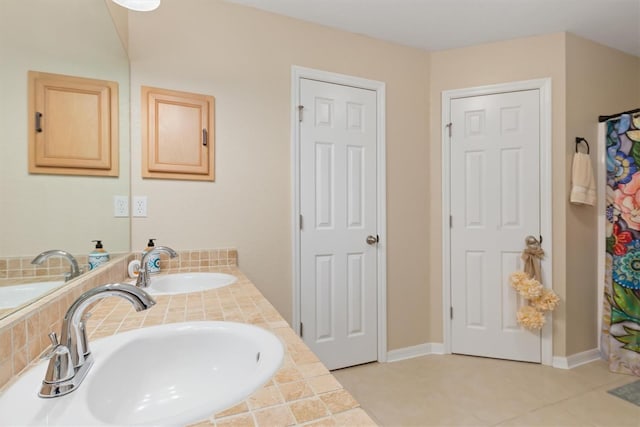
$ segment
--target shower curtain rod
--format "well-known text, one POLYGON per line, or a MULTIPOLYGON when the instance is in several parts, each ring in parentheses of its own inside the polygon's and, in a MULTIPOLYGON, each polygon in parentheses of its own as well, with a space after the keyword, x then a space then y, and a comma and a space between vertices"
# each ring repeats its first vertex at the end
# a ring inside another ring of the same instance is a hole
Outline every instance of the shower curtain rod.
POLYGON ((631 114, 640 112, 640 108, 632 110, 626 111, 612 115, 606 116, 603 115, 599 116, 598 121, 601 123, 620 116, 624 114, 631 114))

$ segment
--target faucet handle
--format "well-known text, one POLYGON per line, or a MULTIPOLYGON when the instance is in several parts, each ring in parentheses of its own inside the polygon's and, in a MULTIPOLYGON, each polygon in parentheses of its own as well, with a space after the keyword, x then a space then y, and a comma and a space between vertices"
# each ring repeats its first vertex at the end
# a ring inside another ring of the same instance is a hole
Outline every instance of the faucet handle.
POLYGON ((53 357, 54 354, 56 349, 60 344, 56 333, 55 332, 51 332, 48 336, 52 344, 48 351, 46 352, 41 356, 41 360, 47 360, 53 357))
POLYGON ((48 360, 52 358, 55 350, 58 345, 59 345, 57 341, 57 335, 53 332, 49 334, 49 337, 53 345, 49 347, 47 351, 40 356, 40 360, 48 360))
POLYGON ((51 342, 54 347, 60 344, 56 333, 55 332, 51 332, 48 336, 51 342))
POLYGON ((65 346, 58 343, 57 333, 53 332, 48 335, 53 346, 42 356, 42 359, 49 359, 49 363, 43 383, 47 383, 52 384, 67 380, 73 377, 75 373, 69 349, 65 346))
POLYGON ((63 276, 65 282, 77 277, 83 273, 84 273, 84 269, 82 268, 78 268, 77 273, 71 272, 73 271, 67 272, 65 272, 63 276))

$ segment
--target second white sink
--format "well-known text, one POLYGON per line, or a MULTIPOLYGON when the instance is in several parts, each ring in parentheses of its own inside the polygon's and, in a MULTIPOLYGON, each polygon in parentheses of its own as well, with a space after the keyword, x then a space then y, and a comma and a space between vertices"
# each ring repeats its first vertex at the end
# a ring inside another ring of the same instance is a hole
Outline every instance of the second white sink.
POLYGON ((204 291, 223 287, 234 283, 238 280, 235 276, 223 273, 217 273, 203 272, 201 273, 180 273, 155 276, 151 278, 150 286, 144 290, 153 295, 166 295, 204 291))

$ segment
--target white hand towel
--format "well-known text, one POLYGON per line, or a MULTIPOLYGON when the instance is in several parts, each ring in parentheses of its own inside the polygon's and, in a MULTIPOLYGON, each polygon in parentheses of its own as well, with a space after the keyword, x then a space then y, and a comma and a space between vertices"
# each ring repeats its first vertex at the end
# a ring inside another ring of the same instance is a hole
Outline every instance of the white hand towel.
POLYGON ((594 206, 596 203, 596 188, 594 176, 589 154, 577 152, 574 156, 572 170, 572 188, 570 198, 570 202, 577 204, 584 204, 594 206))

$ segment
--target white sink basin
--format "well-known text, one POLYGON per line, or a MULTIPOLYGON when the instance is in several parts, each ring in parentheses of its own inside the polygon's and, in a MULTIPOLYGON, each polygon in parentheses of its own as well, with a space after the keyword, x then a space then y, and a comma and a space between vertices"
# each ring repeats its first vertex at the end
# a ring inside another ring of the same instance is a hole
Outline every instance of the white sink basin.
POLYGON ((270 332, 252 325, 230 322, 186 322, 138 329, 95 341, 90 343, 95 362, 81 386, 76 391, 64 396, 48 399, 39 398, 37 394, 46 369, 46 363, 41 363, 27 372, 0 397, 0 417, 3 425, 32 426, 36 425, 77 426, 102 425, 184 425, 204 419, 241 401, 269 380, 281 365, 284 353, 280 340, 270 332))
POLYGON ((59 287, 65 283, 64 281, 50 281, 46 282, 40 282, 0 287, 0 309, 6 309, 16 307, 43 295, 59 287))
POLYGON ((178 273, 152 277, 149 288, 144 289, 152 295, 166 295, 204 291, 229 285, 235 283, 238 279, 234 276, 229 274, 204 272, 202 273, 178 273))

